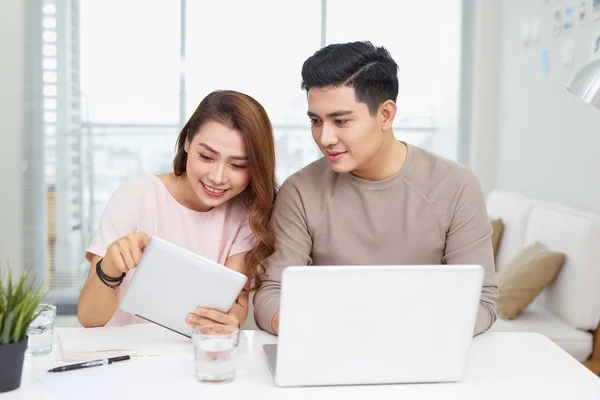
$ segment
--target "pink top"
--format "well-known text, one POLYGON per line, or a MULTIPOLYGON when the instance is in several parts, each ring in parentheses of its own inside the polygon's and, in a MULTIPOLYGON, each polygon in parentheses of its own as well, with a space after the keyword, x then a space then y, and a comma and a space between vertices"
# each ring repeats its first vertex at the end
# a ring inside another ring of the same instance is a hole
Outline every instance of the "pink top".
MULTIPOLYGON (((233 255, 251 250, 256 242, 248 223, 248 211, 243 202, 242 196, 238 196, 207 212, 200 212, 191 210, 178 203, 166 188, 160 178, 154 175, 147 175, 120 185, 110 199, 101 218, 98 229, 85 255, 90 262, 93 254, 104 257, 108 245, 117 239, 131 233, 144 232, 150 236, 156 236, 223 265, 227 258, 233 255)), ((118 308, 107 326, 121 326, 145 321, 118 308)), ((119 296, 124 294, 136 270, 134 270, 127 274, 119 290, 119 296)))

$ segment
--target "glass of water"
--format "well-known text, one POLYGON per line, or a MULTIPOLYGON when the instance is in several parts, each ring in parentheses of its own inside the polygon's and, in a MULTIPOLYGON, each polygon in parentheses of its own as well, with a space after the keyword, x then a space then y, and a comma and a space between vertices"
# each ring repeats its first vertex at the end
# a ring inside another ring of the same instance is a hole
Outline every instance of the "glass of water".
POLYGON ((54 323, 56 315, 56 306, 49 304, 39 304, 35 312, 40 314, 32 321, 27 330, 28 342, 27 354, 38 355, 43 355, 52 352, 54 337, 54 323))
POLYGON ((192 333, 195 353, 195 370, 198 381, 205 383, 222 383, 231 382, 235 379, 238 366, 238 357, 239 329, 233 326, 219 325, 209 325, 195 328, 192 333))

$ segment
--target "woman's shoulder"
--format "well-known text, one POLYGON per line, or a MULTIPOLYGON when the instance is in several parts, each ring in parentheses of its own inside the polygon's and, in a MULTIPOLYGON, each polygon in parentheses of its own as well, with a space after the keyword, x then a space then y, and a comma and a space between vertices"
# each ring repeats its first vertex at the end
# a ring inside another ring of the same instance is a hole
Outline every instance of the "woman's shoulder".
POLYGON ((154 190, 162 183, 159 177, 155 175, 151 174, 146 174, 136 178, 127 180, 120 183, 117 190, 122 191, 129 193, 143 193, 149 190, 154 190))
POLYGON ((159 188, 160 180, 156 175, 147 174, 139 177, 121 182, 118 185, 112 196, 113 201, 125 201, 131 204, 136 204, 143 200, 153 196, 147 196, 150 194, 155 193, 159 188))

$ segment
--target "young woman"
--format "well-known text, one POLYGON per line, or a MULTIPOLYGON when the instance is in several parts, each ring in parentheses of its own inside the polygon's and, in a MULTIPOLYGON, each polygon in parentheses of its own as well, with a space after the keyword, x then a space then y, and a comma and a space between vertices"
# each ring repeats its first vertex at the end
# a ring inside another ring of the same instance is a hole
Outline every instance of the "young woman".
MULTIPOLYGON (((269 226, 270 215, 276 189, 274 140, 270 121, 264 109, 256 100, 242 93, 231 91, 217 91, 208 95, 200 104, 180 133, 177 142, 177 153, 173 162, 174 172, 165 174, 143 176, 120 186, 112 196, 101 218, 98 229, 85 256, 90 263, 89 274, 78 299, 78 319, 83 326, 88 327, 125 325, 145 321, 118 308, 119 298, 126 290, 150 236, 157 236, 247 275, 249 283, 229 312, 225 313, 210 309, 192 309, 185 321, 192 326, 218 323, 240 327, 246 319, 248 311, 248 291, 259 288, 264 268, 260 263, 274 251, 274 235, 269 226)), ((165 284, 168 284, 168 266, 165 266, 165 284)))

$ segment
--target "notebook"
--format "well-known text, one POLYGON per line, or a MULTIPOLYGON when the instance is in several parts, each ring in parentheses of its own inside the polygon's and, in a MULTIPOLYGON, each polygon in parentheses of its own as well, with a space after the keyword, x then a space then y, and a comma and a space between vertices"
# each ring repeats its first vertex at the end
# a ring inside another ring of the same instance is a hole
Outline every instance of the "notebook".
POLYGON ((128 355, 132 357, 155 356, 189 353, 194 352, 191 339, 151 323, 142 323, 119 327, 83 328, 62 328, 57 334, 57 344, 63 361, 84 361, 101 358, 128 355))

